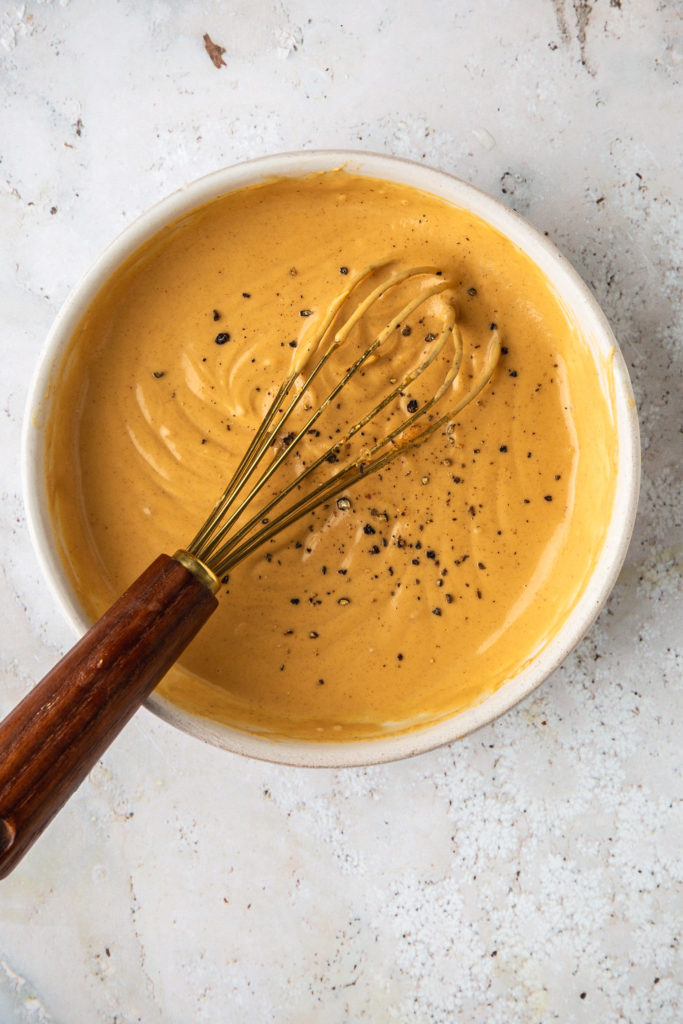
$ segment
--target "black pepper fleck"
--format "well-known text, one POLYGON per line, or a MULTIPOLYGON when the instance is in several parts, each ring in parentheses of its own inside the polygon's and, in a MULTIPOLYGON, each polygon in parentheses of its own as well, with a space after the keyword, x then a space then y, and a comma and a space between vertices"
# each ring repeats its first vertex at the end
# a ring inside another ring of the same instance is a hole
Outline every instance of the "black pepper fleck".
POLYGON ((230 341, 230 334, 227 332, 221 332, 215 336, 215 342, 217 345, 221 345, 225 344, 230 341))

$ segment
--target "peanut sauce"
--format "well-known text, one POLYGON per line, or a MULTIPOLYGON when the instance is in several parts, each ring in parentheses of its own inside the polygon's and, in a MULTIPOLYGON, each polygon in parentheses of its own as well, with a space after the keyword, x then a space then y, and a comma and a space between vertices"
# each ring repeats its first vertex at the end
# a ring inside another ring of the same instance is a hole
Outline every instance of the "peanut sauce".
MULTIPOLYGON (((235 569, 225 583, 216 613, 159 690, 181 707, 253 732, 316 740, 369 738, 424 726, 477 703, 513 676, 551 639, 581 595, 599 552, 615 491, 616 437, 608 383, 542 272, 506 238, 474 215, 412 188, 339 171, 267 181, 217 199, 164 229, 115 273, 83 317, 58 374, 47 430, 46 466, 51 510, 63 562, 84 609, 94 620, 157 555, 186 546, 210 511, 268 405, 268 397, 291 366, 300 340, 353 274, 378 258, 437 265, 456 282, 456 308, 471 369, 494 329, 501 333, 502 355, 492 381, 452 426, 296 525, 235 569)), ((403 330, 429 332, 419 318, 403 330)))

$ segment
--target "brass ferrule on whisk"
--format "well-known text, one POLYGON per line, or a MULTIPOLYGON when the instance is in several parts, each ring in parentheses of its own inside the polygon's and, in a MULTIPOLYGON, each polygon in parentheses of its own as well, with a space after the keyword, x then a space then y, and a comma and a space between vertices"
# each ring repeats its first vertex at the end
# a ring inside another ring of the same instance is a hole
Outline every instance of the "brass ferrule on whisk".
POLYGON ((207 587, 214 594, 219 590, 221 585, 220 581, 210 568, 203 562, 184 549, 179 549, 173 556, 175 560, 181 564, 207 587))

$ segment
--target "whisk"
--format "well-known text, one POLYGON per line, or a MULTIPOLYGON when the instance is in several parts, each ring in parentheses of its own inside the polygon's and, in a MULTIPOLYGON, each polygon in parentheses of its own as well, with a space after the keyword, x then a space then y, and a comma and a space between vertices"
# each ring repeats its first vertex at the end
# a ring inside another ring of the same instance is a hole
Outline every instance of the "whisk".
POLYGON ((463 344, 453 297, 457 285, 434 266, 398 268, 389 262, 372 265, 357 274, 299 343, 289 372, 277 390, 262 421, 213 511, 192 541, 172 557, 161 554, 0 725, 0 877, 7 876, 217 607, 216 592, 238 564, 302 518, 448 427, 490 382, 500 355, 499 330, 493 329, 481 368, 467 388, 460 385, 463 344), (379 365, 386 363, 388 384, 380 398, 359 419, 331 434, 331 443, 308 459, 300 457, 308 439, 323 434, 316 426, 328 410, 336 410, 343 392, 379 365), (373 306, 381 309, 389 293, 401 296, 408 288, 408 299, 358 351, 319 403, 312 403, 311 394, 349 347, 362 338, 373 306), (426 335, 419 352, 407 321, 433 299, 439 302, 438 329, 426 335), (407 398, 419 379, 431 381, 436 374, 436 384, 422 401, 407 398), (395 377, 396 353, 412 357, 395 377))

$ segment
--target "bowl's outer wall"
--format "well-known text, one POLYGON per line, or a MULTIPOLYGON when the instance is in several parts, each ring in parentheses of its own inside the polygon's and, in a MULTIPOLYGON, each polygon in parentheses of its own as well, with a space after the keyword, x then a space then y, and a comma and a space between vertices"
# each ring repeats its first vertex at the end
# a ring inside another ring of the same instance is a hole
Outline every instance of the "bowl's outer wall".
POLYGON ((608 322, 586 285, 559 251, 526 221, 480 190, 452 176, 410 161, 378 154, 326 150, 281 154, 253 160, 214 172, 176 191, 137 219, 111 243, 66 300, 46 340, 28 398, 22 446, 22 474, 29 532, 41 566, 61 611, 81 635, 90 625, 69 583, 60 560, 48 506, 44 466, 44 426, 54 378, 71 337, 88 305, 120 264, 162 227, 221 194, 277 176, 299 176, 340 167, 357 174, 411 185, 473 212, 504 234, 540 266, 598 358, 612 361, 616 427, 619 446, 616 497, 602 552, 587 587, 558 633, 525 669, 477 705, 437 723, 406 733, 357 742, 308 742, 253 735, 179 709, 156 692, 148 699, 147 706, 166 721, 212 744, 249 756, 292 765, 340 767, 386 762, 423 752, 465 735, 498 717, 533 691, 554 671, 587 631, 607 599, 623 563, 634 524, 639 487, 640 453, 637 413, 627 369, 608 322))

